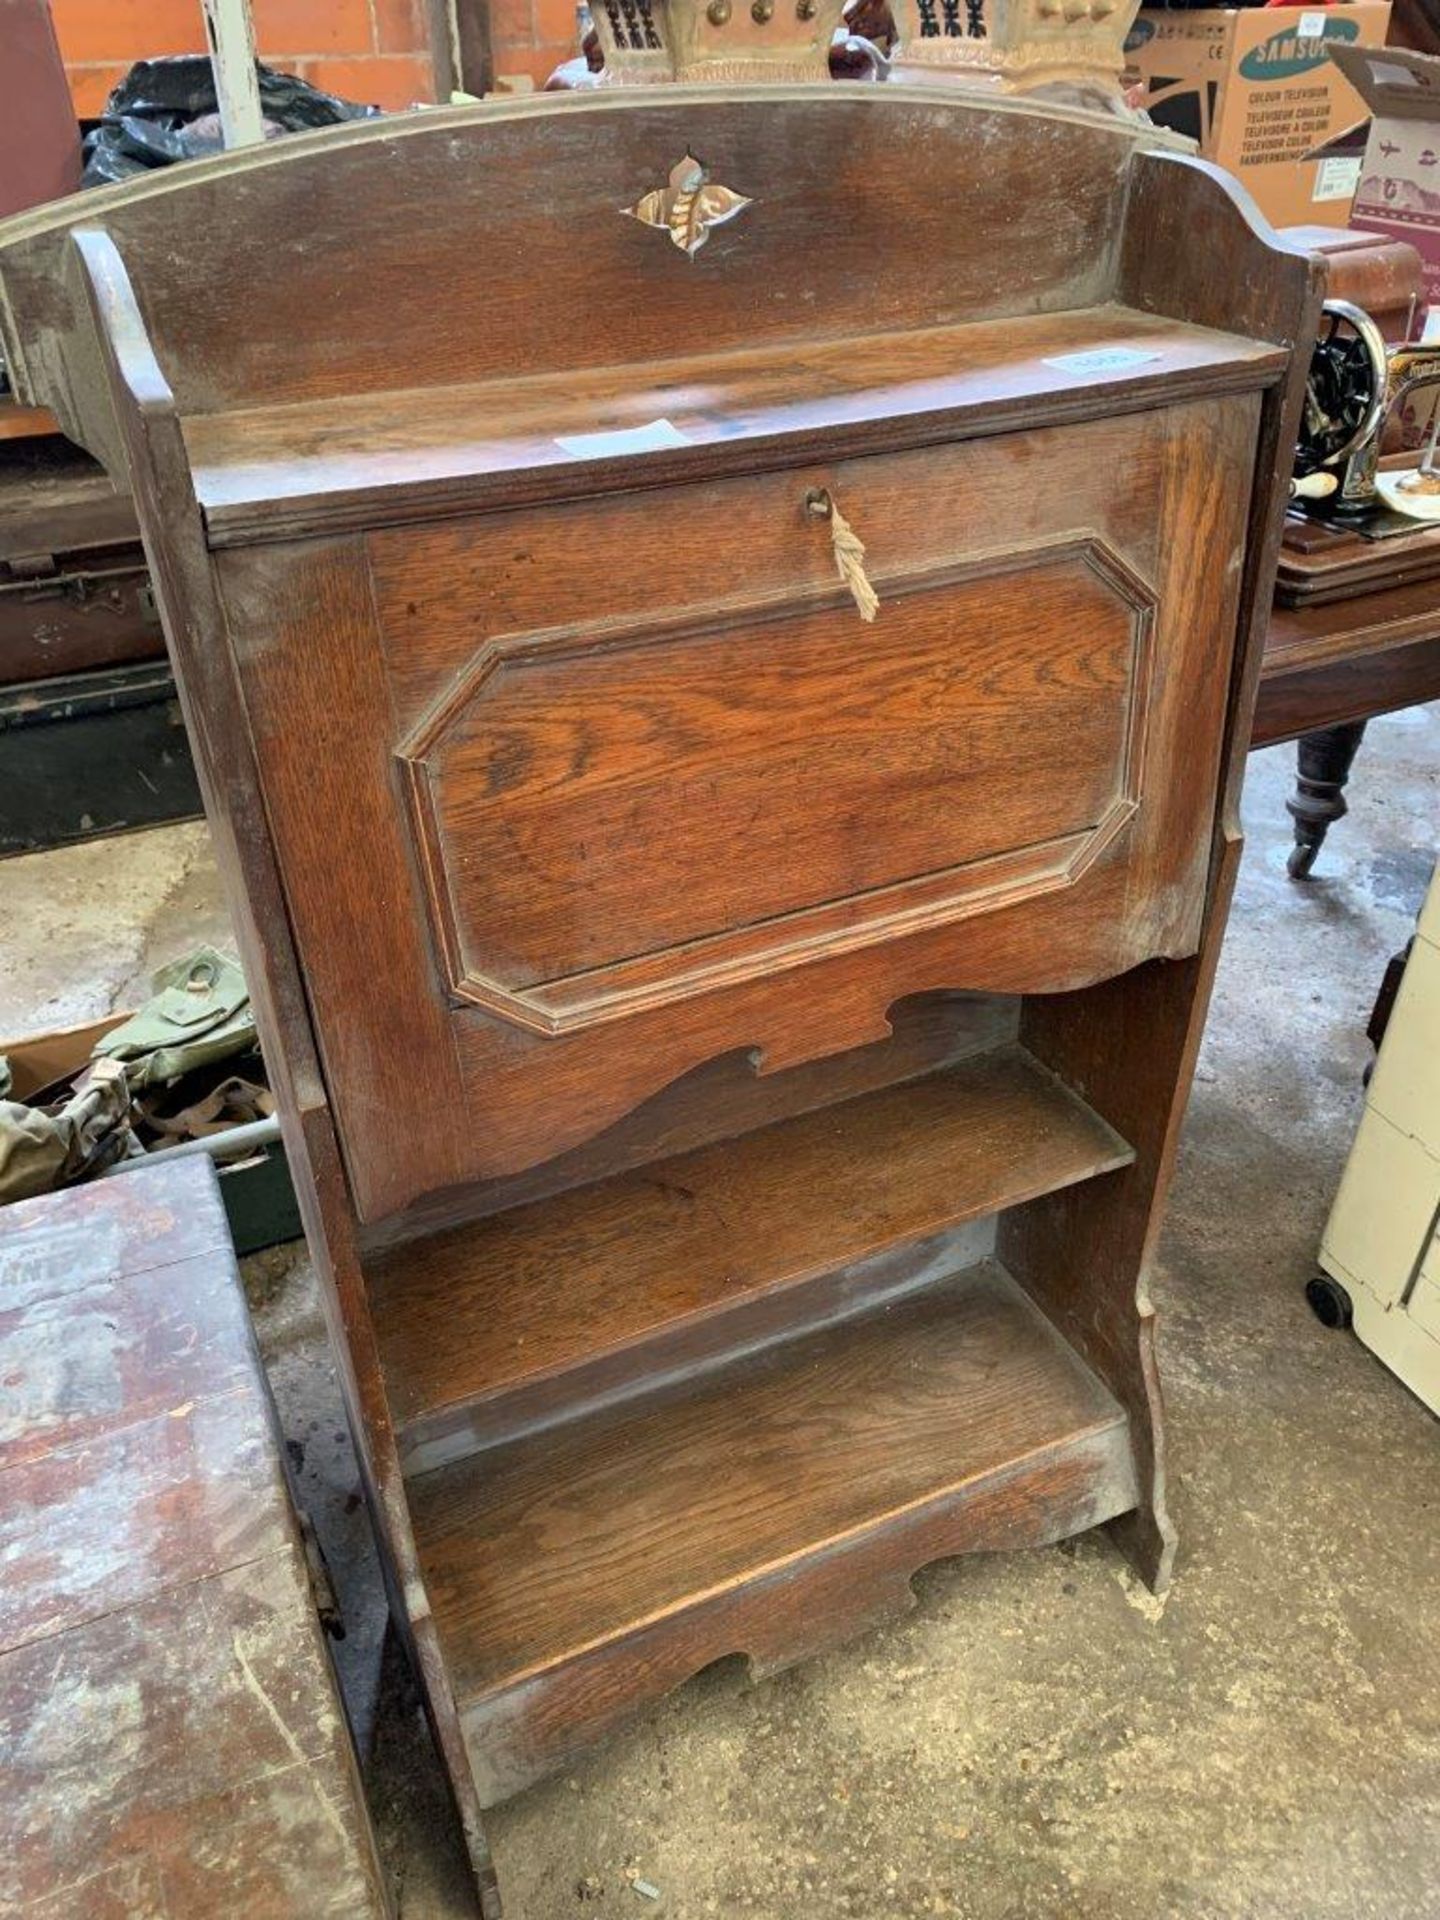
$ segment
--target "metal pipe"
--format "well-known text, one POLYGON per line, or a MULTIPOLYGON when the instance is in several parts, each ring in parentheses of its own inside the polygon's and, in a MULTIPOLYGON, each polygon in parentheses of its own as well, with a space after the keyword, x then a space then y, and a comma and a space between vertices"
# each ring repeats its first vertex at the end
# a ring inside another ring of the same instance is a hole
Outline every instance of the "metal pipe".
POLYGON ((281 1130, 278 1116, 271 1116, 197 1139, 180 1142, 176 1145, 121 1160, 96 1177, 105 1178, 169 1159, 204 1154, 216 1160, 225 1160, 249 1153, 280 1140, 281 1130))

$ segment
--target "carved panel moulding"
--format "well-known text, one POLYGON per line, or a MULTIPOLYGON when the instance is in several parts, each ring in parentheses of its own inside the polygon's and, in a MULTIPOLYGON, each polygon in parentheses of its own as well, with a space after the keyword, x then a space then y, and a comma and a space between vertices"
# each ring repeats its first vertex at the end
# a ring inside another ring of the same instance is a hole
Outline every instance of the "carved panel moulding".
MULTIPOLYGON (((914 867, 873 865, 852 888, 807 893, 774 852, 836 798, 811 791, 766 803, 769 817, 754 824, 733 794, 715 800, 715 868, 734 867, 717 894, 726 915, 666 924, 659 906, 641 924, 624 925, 594 895, 623 845, 647 848, 662 837, 679 789, 703 797, 713 774, 699 714, 724 729, 727 699, 745 705, 747 661, 801 647, 832 656, 841 677, 858 644, 844 588, 812 590, 777 605, 719 608, 685 619, 502 637, 484 645, 447 698, 396 752, 429 915, 450 994, 529 1032, 562 1034, 981 913, 1077 883, 1123 832, 1141 803, 1154 593, 1095 536, 883 581, 884 610, 871 635, 915 609, 905 640, 927 682, 922 698, 903 675, 875 738, 836 737, 837 765, 855 767, 851 803, 867 807, 864 762, 899 734, 901 749, 933 760, 940 792, 952 790, 914 867), (983 627, 986 593, 1015 593, 1049 572, 1089 636, 1052 660, 994 664, 992 698, 1008 715, 1031 694, 1054 701, 1058 675, 1106 744, 1100 785, 1077 786, 1068 808, 1058 782, 1051 825, 1033 835, 986 837, 985 810, 965 806, 962 785, 983 779, 984 742, 968 739, 946 706, 959 630, 983 627), (571 904, 582 894, 610 944, 567 945, 571 904), (694 705, 672 715, 670 687, 688 678, 694 705), (634 696, 635 680, 657 689, 645 704, 634 696)), ((762 701, 746 724, 775 727, 768 749, 783 762, 787 729, 809 720, 762 701)), ((668 899, 663 861, 640 890, 648 903, 668 899)), ((887 848, 887 819, 867 814, 867 847, 887 848)))

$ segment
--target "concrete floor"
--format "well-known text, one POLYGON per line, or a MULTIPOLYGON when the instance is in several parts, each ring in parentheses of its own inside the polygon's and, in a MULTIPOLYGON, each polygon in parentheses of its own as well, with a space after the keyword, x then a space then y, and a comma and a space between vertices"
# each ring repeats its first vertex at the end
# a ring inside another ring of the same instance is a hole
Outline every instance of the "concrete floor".
MULTIPOLYGON (((1292 749, 1254 756, 1245 805, 1250 838, 1157 1275, 1181 1565, 1167 1603, 1150 1600, 1102 1536, 1031 1554, 942 1563, 918 1577, 914 1612, 849 1649, 752 1688, 739 1661, 706 1672, 635 1729, 490 1818, 510 1920, 659 1915, 785 1920, 938 1915, 989 1920, 1429 1920, 1440 1914, 1440 1435, 1435 1422, 1351 1337, 1323 1332, 1301 1294, 1360 1108, 1366 1016, 1387 957, 1407 939, 1432 861, 1440 816, 1440 707, 1375 722, 1360 761, 1352 807, 1307 887, 1284 878, 1292 749), (661 1891, 658 1904, 634 1890, 636 1872, 661 1891)), ((402 1664, 386 1641, 372 1549, 303 1252, 286 1248, 246 1262, 247 1283, 307 1501, 324 1538, 352 1630, 337 1652, 401 1920, 435 1920, 474 1912, 440 1776, 402 1664)), ((203 828, 184 827, 5 865, 0 963, 0 1035, 81 1021, 133 1000, 148 969, 225 926, 203 828)))

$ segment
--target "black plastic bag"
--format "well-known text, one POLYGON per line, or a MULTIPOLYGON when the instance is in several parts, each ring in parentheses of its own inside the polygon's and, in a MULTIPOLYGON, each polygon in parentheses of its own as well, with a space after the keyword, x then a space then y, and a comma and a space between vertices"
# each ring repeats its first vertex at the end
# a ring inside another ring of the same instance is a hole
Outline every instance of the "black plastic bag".
MULTIPOLYGON (((222 143, 212 65, 208 54, 194 54, 142 61, 133 66, 107 100, 100 122, 85 138, 83 185, 110 184, 157 168, 220 151, 222 143)), ((257 62, 262 110, 268 138, 286 132, 317 128, 377 115, 378 109, 327 94, 294 75, 277 72, 257 62)))

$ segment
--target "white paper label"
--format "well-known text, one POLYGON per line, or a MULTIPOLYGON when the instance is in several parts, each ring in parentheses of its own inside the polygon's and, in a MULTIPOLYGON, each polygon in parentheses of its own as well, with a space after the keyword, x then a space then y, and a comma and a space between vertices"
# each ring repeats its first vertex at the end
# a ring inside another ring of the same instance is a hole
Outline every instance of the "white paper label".
POLYGON ((1303 11, 1300 16, 1297 32, 1299 39, 1320 39, 1324 38, 1327 16, 1324 10, 1303 11))
POLYGON ((1060 371, 1083 375, 1123 370, 1158 359, 1161 354, 1124 347, 1110 347, 1067 354, 1045 359, 1042 364, 1060 371))
POLYGON ((1392 86, 1415 87, 1421 84, 1419 76, 1412 70, 1396 63, 1377 60, 1371 60, 1370 65, 1371 76, 1375 81, 1392 86))
POLYGON ((1318 167, 1315 187, 1312 198, 1316 202, 1345 200, 1352 197, 1359 183, 1362 161, 1361 155, 1348 156, 1334 156, 1321 160, 1318 167))
POLYGON ((684 447, 692 444, 689 438, 668 420, 662 418, 636 428, 558 437, 555 443, 566 453, 581 460, 684 447))

